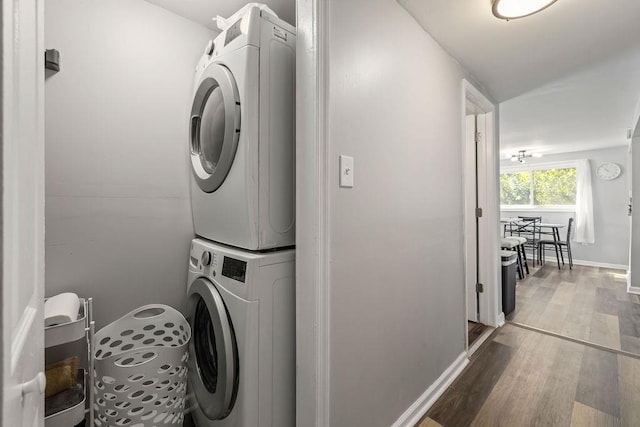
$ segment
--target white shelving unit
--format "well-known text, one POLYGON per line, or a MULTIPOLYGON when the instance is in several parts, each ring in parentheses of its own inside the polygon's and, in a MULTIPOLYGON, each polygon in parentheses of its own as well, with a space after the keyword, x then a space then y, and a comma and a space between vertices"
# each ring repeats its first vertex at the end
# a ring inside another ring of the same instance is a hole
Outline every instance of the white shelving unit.
POLYGON ((82 385, 83 391, 83 397, 82 401, 49 415, 45 419, 45 427, 72 427, 86 419, 86 413, 89 412, 89 426, 93 426, 93 396, 92 389, 94 370, 93 347, 93 337, 95 330, 95 324, 93 320, 92 305, 92 298, 80 298, 80 307, 78 317, 75 321, 45 328, 45 348, 52 347, 74 342, 86 338, 87 362, 87 369, 78 369, 78 383, 82 385), (87 393, 89 393, 89 408, 85 408, 86 404, 87 393))

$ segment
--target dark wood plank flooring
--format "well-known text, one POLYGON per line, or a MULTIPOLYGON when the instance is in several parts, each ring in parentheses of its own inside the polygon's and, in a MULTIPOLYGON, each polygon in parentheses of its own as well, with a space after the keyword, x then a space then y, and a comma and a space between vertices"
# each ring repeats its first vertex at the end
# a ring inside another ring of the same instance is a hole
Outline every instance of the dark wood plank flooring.
POLYGON ((548 263, 543 266, 531 268, 531 274, 518 283, 516 291, 516 309, 507 319, 511 321, 538 328, 564 336, 635 354, 640 354, 640 297, 626 292, 626 277, 624 271, 596 267, 576 266, 571 270, 566 267, 562 270, 558 270, 555 263, 548 263))
POLYGON ((468 345, 471 346, 483 333, 488 327, 480 323, 468 321, 468 345))
POLYGON ((491 336, 471 358, 470 364, 431 408, 417 427, 518 426, 586 427, 591 426, 640 426, 640 359, 530 330, 512 324, 508 324, 494 332, 491 336))

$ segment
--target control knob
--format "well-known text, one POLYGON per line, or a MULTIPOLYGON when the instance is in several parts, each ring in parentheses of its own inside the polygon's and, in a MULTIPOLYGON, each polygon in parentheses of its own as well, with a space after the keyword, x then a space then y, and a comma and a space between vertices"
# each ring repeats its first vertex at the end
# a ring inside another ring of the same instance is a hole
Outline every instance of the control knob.
POLYGON ((208 267, 211 263, 212 257, 211 252, 207 251, 204 251, 201 256, 201 264, 206 267, 207 265, 208 267))

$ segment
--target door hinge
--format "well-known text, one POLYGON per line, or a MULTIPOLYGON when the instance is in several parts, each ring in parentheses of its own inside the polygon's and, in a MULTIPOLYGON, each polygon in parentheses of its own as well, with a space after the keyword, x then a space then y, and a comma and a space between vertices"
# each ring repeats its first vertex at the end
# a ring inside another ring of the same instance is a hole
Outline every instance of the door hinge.
POLYGON ((479 143, 481 141, 482 137, 482 133, 480 132, 476 132, 475 135, 475 143, 479 143))
POLYGON ((476 208, 475 212, 476 218, 481 218, 483 216, 483 212, 482 208, 476 208))
POLYGON ((483 288, 484 288, 482 283, 477 283, 476 286, 476 291, 477 293, 481 293, 483 292, 483 288))

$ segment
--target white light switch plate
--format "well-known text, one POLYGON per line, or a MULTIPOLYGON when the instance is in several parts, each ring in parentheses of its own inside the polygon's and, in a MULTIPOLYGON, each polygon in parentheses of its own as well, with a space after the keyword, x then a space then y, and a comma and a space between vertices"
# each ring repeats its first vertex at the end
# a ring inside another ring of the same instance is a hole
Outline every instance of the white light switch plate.
POLYGON ((349 188, 354 186, 354 161, 353 157, 341 155, 339 159, 340 167, 340 187, 345 187, 349 188))

